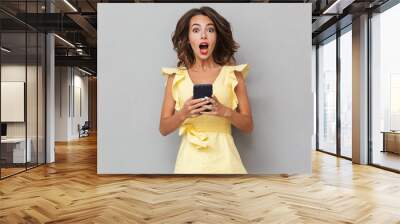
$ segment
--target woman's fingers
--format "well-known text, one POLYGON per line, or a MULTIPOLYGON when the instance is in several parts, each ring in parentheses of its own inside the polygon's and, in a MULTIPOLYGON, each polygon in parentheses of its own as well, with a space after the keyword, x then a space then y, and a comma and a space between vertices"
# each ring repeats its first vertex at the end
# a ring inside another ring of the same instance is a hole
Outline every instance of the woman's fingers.
POLYGON ((214 94, 213 97, 212 96, 211 101, 215 103, 215 104, 219 104, 220 103, 218 99, 214 94))
POLYGON ((204 105, 203 107, 207 109, 212 110, 214 109, 214 106, 212 105, 204 105))
POLYGON ((197 109, 197 108, 207 104, 210 103, 206 100, 202 101, 196 104, 191 106, 192 109, 197 109))
POLYGON ((189 105, 194 105, 200 102, 202 102, 206 100, 203 98, 197 98, 199 99, 194 99, 190 100, 189 105))
POLYGON ((218 113, 219 102, 217 98, 213 95, 212 97, 208 97, 195 99, 190 98, 187 103, 187 107, 191 118, 192 117, 193 118, 203 114, 206 115, 217 115, 218 113), (206 110, 210 110, 211 111, 206 111, 206 110))
POLYGON ((199 113, 207 109, 207 107, 206 109, 203 105, 203 107, 201 107, 197 109, 192 110, 191 113, 194 114, 199 113))
POLYGON ((215 99, 210 99, 209 102, 211 102, 212 105, 216 106, 217 105, 217 101, 213 100, 215 99))
POLYGON ((203 111, 201 112, 200 113, 200 114, 205 115, 217 115, 217 112, 216 111, 206 112, 208 111, 203 111))

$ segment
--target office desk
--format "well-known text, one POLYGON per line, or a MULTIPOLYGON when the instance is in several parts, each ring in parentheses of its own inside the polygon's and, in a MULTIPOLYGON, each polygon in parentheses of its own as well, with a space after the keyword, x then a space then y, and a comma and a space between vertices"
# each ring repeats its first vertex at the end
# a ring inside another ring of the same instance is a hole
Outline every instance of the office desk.
POLYGON ((31 146, 32 142, 30 138, 26 138, 28 143, 26 149, 26 154, 25 151, 25 138, 7 138, 5 139, 1 139, 1 159, 4 159, 6 163, 20 163, 31 162, 31 146))
POLYGON ((384 131, 380 133, 383 133, 383 148, 382 152, 390 152, 400 154, 400 133, 399 131, 395 132, 389 131, 384 131))

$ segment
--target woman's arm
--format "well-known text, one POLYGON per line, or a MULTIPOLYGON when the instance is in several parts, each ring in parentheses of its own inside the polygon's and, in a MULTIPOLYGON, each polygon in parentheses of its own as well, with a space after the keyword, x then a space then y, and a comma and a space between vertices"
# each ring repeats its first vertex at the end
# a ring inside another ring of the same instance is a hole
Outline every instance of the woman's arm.
POLYGON ((164 97, 161 114, 160 119, 159 130, 162 135, 165 136, 177 129, 184 120, 184 118, 180 112, 175 112, 175 102, 172 96, 172 84, 174 79, 174 75, 169 75, 167 81, 165 90, 164 97))
POLYGON ((239 101, 237 111, 235 111, 229 108, 226 108, 227 112, 225 113, 225 117, 228 118, 235 127, 246 133, 251 133, 253 129, 253 125, 252 114, 250 105, 248 97, 246 85, 243 76, 240 72, 235 71, 235 74, 238 81, 238 83, 235 89, 235 92, 239 101))
POLYGON ((209 102, 202 99, 194 99, 189 98, 184 104, 181 110, 175 112, 175 101, 172 95, 172 84, 174 79, 174 75, 169 75, 167 80, 161 114, 160 119, 159 130, 162 135, 165 136, 174 131, 183 123, 183 121, 189 117, 195 117, 200 115, 199 112, 206 110, 202 106, 209 102))
POLYGON ((239 84, 236 85, 235 92, 238 99, 238 106, 235 111, 230 108, 225 106, 219 102, 215 96, 208 101, 212 102, 213 106, 207 106, 209 105, 203 106, 214 111, 208 112, 201 112, 201 114, 206 114, 220 116, 229 119, 232 124, 243 132, 248 133, 252 132, 253 128, 253 123, 251 110, 246 88, 245 82, 243 76, 240 72, 234 71, 239 84))

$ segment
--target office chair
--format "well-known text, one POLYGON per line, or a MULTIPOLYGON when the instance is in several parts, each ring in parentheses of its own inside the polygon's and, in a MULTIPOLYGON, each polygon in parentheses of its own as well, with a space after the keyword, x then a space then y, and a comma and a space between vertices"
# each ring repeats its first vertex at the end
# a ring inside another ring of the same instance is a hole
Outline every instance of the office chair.
POLYGON ((84 125, 80 127, 79 123, 78 125, 79 135, 79 139, 81 137, 86 137, 90 134, 88 133, 90 128, 89 121, 84 121, 86 122, 83 124, 84 125))

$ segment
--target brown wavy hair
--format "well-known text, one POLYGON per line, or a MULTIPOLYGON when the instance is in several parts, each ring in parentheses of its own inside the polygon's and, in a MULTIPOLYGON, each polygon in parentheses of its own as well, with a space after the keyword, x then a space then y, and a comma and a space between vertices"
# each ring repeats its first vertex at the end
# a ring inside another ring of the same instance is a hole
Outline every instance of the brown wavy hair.
POLYGON ((217 37, 216 41, 216 45, 212 55, 213 58, 216 63, 222 66, 226 64, 232 64, 237 62, 234 57, 234 53, 237 52, 238 47, 239 49, 239 44, 234 41, 230 24, 227 20, 210 7, 204 6, 200 8, 194 8, 188 11, 180 18, 172 35, 172 40, 174 49, 177 53, 178 60, 177 67, 184 66, 188 68, 192 66, 195 62, 195 56, 189 42, 189 31, 190 21, 192 17, 198 15, 202 15, 206 16, 210 18, 214 24, 216 31, 217 37))

